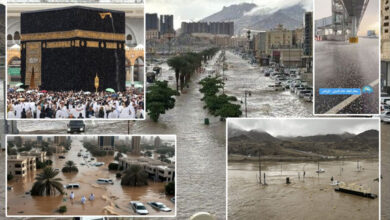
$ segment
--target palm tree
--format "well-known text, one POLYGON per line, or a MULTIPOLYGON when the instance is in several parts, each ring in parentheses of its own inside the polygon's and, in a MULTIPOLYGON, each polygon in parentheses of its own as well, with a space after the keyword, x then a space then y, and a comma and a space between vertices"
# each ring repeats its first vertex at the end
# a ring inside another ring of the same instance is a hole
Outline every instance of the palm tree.
POLYGON ((176 81, 176 86, 178 92, 179 90, 179 81, 180 71, 182 68, 184 64, 185 66, 185 61, 182 57, 178 56, 175 56, 168 59, 167 63, 170 67, 174 69, 175 73, 176 81))
POLYGON ((31 190, 31 195, 34 196, 42 196, 47 195, 45 196, 55 195, 57 191, 61 194, 64 194, 64 189, 62 183, 61 184, 62 179, 60 178, 55 178, 58 174, 59 172, 50 167, 45 167, 47 168, 44 168, 42 173, 38 174, 36 178, 35 179, 36 181, 33 186, 31 190))
POLYGON ((121 180, 121 185, 132 186, 141 186, 148 185, 147 179, 148 177, 147 173, 144 171, 140 165, 131 165, 124 173, 124 175, 121 180))
POLYGON ((70 160, 71 161, 68 161, 66 162, 64 167, 62 168, 62 172, 78 172, 78 169, 74 162, 70 160))

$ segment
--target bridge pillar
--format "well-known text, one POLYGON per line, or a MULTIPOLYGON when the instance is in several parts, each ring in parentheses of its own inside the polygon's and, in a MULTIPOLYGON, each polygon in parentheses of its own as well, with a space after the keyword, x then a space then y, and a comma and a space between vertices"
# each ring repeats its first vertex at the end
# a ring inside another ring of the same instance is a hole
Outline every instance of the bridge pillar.
POLYGON ((349 39, 350 44, 351 43, 358 43, 357 28, 358 30, 357 25, 357 18, 358 17, 355 16, 351 17, 351 31, 349 39))

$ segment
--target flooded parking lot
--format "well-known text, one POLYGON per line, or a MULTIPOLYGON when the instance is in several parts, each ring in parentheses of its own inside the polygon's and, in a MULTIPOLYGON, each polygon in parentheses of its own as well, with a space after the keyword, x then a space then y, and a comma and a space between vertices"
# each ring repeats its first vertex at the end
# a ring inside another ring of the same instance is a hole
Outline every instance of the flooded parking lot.
POLYGON ((116 171, 108 171, 108 164, 114 161, 114 156, 97 157, 93 161, 90 157, 86 158, 76 155, 81 151, 83 155, 87 155, 86 150, 78 139, 73 139, 72 148, 68 153, 62 154, 54 154, 50 158, 53 162, 52 167, 57 168, 61 170, 67 160, 71 160, 75 162, 79 170, 79 173, 59 173, 58 177, 62 179, 61 184, 77 183, 81 185, 79 189, 66 189, 66 195, 46 196, 33 196, 26 194, 32 187, 36 174, 43 171, 39 170, 34 172, 30 171, 25 178, 17 177, 8 182, 8 186, 14 188, 7 192, 7 199, 8 215, 57 215, 56 210, 61 206, 67 206, 67 212, 63 215, 135 215, 129 204, 130 201, 140 201, 146 205, 150 215, 174 215, 174 212, 159 212, 150 207, 147 203, 153 201, 162 202, 174 211, 175 206, 165 194, 164 188, 166 183, 160 182, 148 181, 148 186, 137 187, 121 186, 121 180, 116 177, 116 171), (102 185, 95 182, 99 178, 113 179, 114 184, 102 185), (88 200, 85 204, 81 204, 81 197, 85 196, 87 199, 92 192, 95 196, 95 200, 91 201, 88 200), (99 167, 92 165, 96 162, 104 162, 104 165, 99 167), (75 200, 70 200, 69 195, 73 191, 75 195, 75 200), (59 159, 59 155, 64 155, 66 159, 59 159))
POLYGON ((336 161, 320 162, 320 168, 325 169, 325 173, 317 174, 316 172, 318 165, 316 162, 299 162, 295 163, 287 162, 282 163, 272 162, 265 162, 261 165, 267 176, 267 185, 261 185, 257 183, 258 169, 258 163, 233 162, 229 162, 228 177, 228 207, 229 219, 257 219, 259 215, 264 219, 378 219, 379 199, 371 199, 343 193, 335 192, 330 180, 333 175, 335 180, 351 183, 361 184, 370 188, 373 193, 378 194, 379 189, 378 182, 373 180, 378 177, 378 161, 374 160, 360 160, 360 165, 364 170, 357 173, 357 161, 336 161), (289 177, 293 180, 290 185, 285 184, 285 177, 289 177), (304 169, 306 173, 305 179, 302 175, 304 169), (300 180, 298 177, 298 172, 300 172, 300 180))

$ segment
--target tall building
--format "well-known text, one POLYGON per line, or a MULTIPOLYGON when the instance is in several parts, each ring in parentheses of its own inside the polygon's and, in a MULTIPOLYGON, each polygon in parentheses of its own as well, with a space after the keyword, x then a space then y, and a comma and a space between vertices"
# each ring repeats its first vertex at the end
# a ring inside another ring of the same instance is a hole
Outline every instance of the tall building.
POLYGON ((173 16, 174 15, 160 15, 160 28, 159 30, 160 38, 165 39, 170 39, 174 37, 175 37, 174 23, 173 16))
POLYGON ((161 139, 158 135, 154 140, 154 146, 155 148, 159 148, 161 145, 161 139))
POLYGON ((153 14, 146 13, 145 17, 146 21, 146 30, 158 30, 159 28, 159 21, 157 13, 153 13, 153 14))
POLYGON ((66 142, 66 136, 55 136, 54 139, 54 144, 59 145, 60 145, 66 142))
POLYGON ((381 3, 381 58, 381 88, 382 92, 386 92, 390 94, 390 24, 389 26, 390 22, 389 16, 390 18, 390 2, 387 0, 382 0, 381 3))
POLYGON ((131 144, 132 154, 138 156, 140 155, 141 148, 140 150, 140 143, 141 137, 139 136, 134 136, 133 135, 131 144))
POLYGON ((313 20, 312 12, 306 12, 304 18, 304 55, 308 56, 312 56, 313 44, 313 28, 312 24, 313 20))
POLYGON ((109 150, 114 150, 115 146, 115 137, 113 136, 99 136, 98 139, 98 144, 99 148, 103 150, 106 150, 111 151, 109 150))

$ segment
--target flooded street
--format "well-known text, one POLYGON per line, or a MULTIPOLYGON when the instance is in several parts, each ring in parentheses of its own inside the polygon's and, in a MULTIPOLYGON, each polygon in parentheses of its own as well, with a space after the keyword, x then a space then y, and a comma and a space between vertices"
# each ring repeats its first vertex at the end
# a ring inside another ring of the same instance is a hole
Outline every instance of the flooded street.
MULTIPOLYGON (((209 212, 217 217, 217 219, 225 219, 225 171, 226 167, 225 154, 226 150, 225 145, 225 123, 207 113, 203 108, 204 103, 200 100, 203 96, 199 91, 199 86, 197 83, 203 75, 194 75, 188 89, 181 95, 176 98, 175 108, 167 111, 165 115, 161 115, 158 123, 149 120, 133 122, 121 121, 99 122, 86 122, 86 133, 91 134, 126 134, 130 128, 130 134, 177 134, 177 219, 183 219, 188 218, 196 212, 204 211, 209 212), (210 118, 210 125, 204 125, 204 118, 210 118)), ((53 122, 43 121, 39 124, 27 121, 18 122, 18 127, 21 133, 66 133, 66 121, 53 122)), ((215 59, 209 63, 215 62, 215 59)))
MULTIPOLYGON (((275 91, 268 86, 275 84, 275 81, 269 77, 265 77, 259 66, 249 64, 247 59, 245 60, 229 51, 226 51, 226 62, 228 65, 228 70, 223 73, 227 79, 225 82, 225 94, 236 96, 239 101, 244 101, 244 91, 249 91, 253 94, 247 97, 247 101, 248 117, 308 117, 312 115, 312 103, 306 102, 299 98, 288 90, 284 91, 275 91)), ((244 113, 245 108, 245 104, 241 104, 241 109, 244 113)))
MULTIPOLYGON (((378 80, 379 59, 378 54, 378 39, 374 39, 360 38, 358 44, 350 44, 346 42, 324 41, 315 41, 315 89, 315 113, 320 114, 325 113, 341 102, 349 97, 349 95, 318 95, 319 88, 362 88, 378 80)), ((378 82, 374 85, 372 85, 374 92, 370 94, 364 94, 340 111, 339 113, 348 114, 378 114, 378 82)))
POLYGON ((67 205, 67 212, 63 215, 135 215, 128 202, 136 200, 142 202, 147 206, 150 215, 173 215, 174 213, 157 212, 145 203, 152 201, 163 202, 174 211, 174 205, 170 200, 170 198, 165 196, 164 189, 165 183, 149 181, 149 186, 138 187, 120 186, 120 179, 115 177, 116 171, 108 171, 108 164, 114 160, 112 156, 98 157, 91 161, 91 157, 85 158, 77 156, 78 152, 85 154, 86 150, 78 139, 73 138, 72 148, 68 153, 62 154, 55 154, 49 158, 53 163, 53 168, 57 168, 61 170, 67 160, 71 160, 75 162, 79 170, 79 173, 64 173, 60 172, 57 177, 62 179, 61 184, 77 183, 81 185, 79 189, 67 189, 64 196, 57 194, 57 196, 31 196, 25 193, 32 188, 36 174, 43 170, 32 171, 24 178, 19 177, 8 182, 8 186, 14 187, 7 192, 8 208, 8 215, 57 215, 56 211, 60 206, 67 205), (100 185, 95 182, 99 178, 105 178, 114 180, 114 185, 100 185), (87 201, 85 205, 81 204, 81 197, 86 195, 87 199, 91 193, 95 194, 95 201, 87 201), (105 162, 103 166, 97 167, 92 164, 96 162, 105 162), (75 194, 75 200, 70 200, 69 195, 72 190, 75 194), (58 159, 58 155, 64 155, 66 159, 58 159), (85 162, 85 166, 80 164, 85 162))
POLYGON ((272 162, 266 162, 262 163, 262 169, 266 174, 267 186, 259 185, 257 181, 258 171, 258 163, 251 163, 229 162, 228 193, 229 198, 228 205, 229 219, 258 219, 258 215, 265 219, 378 219, 378 215, 379 199, 371 199, 343 193, 335 192, 330 180, 333 175, 335 180, 351 183, 363 184, 363 186, 371 188, 371 192, 378 194, 379 188, 379 184, 374 179, 378 177, 378 162, 370 160, 361 160, 360 164, 365 170, 357 172, 357 161, 329 161, 320 163, 320 168, 325 169, 325 173, 317 174, 317 163, 313 162, 282 163, 272 162), (285 184, 285 177, 290 177, 293 182, 289 185, 285 184), (302 177, 302 173, 304 169, 307 175, 303 181, 302 177), (298 179, 298 172, 300 172, 301 179, 298 179))
POLYGON ((381 147, 381 172, 383 176, 382 175, 383 178, 381 184, 381 200, 382 204, 381 211, 382 219, 390 219, 390 175, 389 177, 390 171, 390 124, 383 124, 382 122, 381 131, 381 140, 382 144, 381 147))

